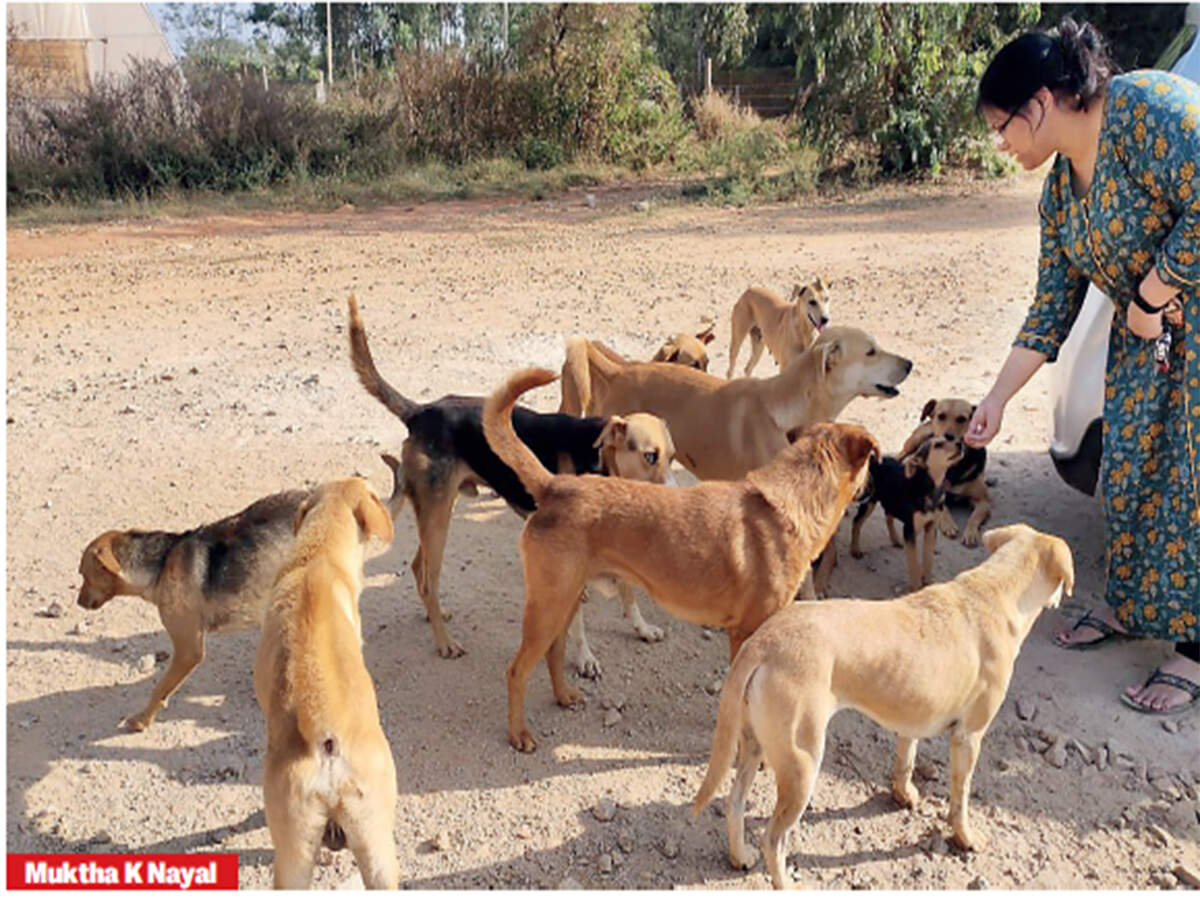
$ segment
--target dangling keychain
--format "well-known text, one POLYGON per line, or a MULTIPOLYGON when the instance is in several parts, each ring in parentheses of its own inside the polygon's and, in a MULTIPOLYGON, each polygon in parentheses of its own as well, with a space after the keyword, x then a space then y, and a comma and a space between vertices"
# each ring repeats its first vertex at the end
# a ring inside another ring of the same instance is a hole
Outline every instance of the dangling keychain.
POLYGON ((1154 348, 1154 357, 1157 368, 1159 372, 1164 374, 1168 372, 1169 366, 1169 359, 1172 342, 1171 332, 1165 328, 1162 333, 1155 341, 1154 348))

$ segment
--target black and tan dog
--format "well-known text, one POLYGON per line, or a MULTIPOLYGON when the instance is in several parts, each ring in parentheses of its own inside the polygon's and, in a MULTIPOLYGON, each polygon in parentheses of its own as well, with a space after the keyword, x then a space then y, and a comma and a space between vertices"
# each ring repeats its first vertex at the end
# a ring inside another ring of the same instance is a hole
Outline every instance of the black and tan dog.
POLYGON ((294 517, 309 492, 298 490, 266 496, 233 516, 183 532, 128 530, 108 530, 89 543, 78 566, 83 579, 77 605, 90 610, 98 609, 115 596, 139 596, 155 605, 174 648, 171 663, 142 712, 124 719, 124 726, 133 732, 147 729, 175 691, 203 659, 206 633, 259 627, 269 602, 271 587, 292 544, 294 517))
MULTIPOLYGON (((438 655, 448 658, 463 655, 463 647, 448 634, 437 588, 453 506, 459 493, 473 494, 480 485, 490 487, 524 518, 537 506, 515 473, 493 453, 484 437, 481 418, 485 397, 450 395, 422 405, 403 396, 381 377, 372 359, 356 299, 349 297, 349 331, 351 360, 363 387, 406 424, 409 434, 403 443, 398 467, 393 465, 398 487, 388 505, 394 518, 406 499, 412 503, 418 527, 419 546, 411 567, 432 628, 438 655)), ((660 483, 667 481, 674 449, 667 426, 657 417, 644 414, 582 418, 562 413, 544 414, 522 407, 513 412, 517 433, 549 470, 559 472, 606 474, 660 483)))
POLYGON ((854 558, 861 558, 860 536, 862 525, 878 503, 884 508, 889 536, 894 546, 902 545, 895 532, 894 520, 901 520, 903 532, 903 545, 906 551, 910 590, 917 590, 931 578, 936 535, 936 514, 943 506, 949 470, 962 459, 964 445, 958 440, 937 436, 928 438, 903 460, 890 456, 871 460, 869 483, 853 519, 851 553, 854 558), (918 561, 917 538, 923 536, 923 553, 918 561))
MULTIPOLYGON (((959 500, 970 504, 971 512, 962 534, 962 544, 973 548, 980 543, 980 529, 989 517, 991 510, 990 496, 984 475, 987 457, 986 448, 966 446, 962 457, 947 474, 947 501, 959 500)), ((921 411, 921 422, 906 441, 900 454, 902 459, 915 450, 929 435, 936 434, 962 441, 976 407, 967 401, 955 398, 929 399, 921 411)), ((937 514, 937 526, 945 537, 953 539, 958 536, 958 529, 948 508, 944 504, 937 514)))

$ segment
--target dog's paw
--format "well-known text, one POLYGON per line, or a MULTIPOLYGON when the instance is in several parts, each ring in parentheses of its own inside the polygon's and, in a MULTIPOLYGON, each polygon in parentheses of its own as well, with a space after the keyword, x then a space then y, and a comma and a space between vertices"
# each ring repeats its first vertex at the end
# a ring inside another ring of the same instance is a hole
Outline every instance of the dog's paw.
POLYGON ((751 846, 744 844, 739 850, 731 849, 729 853, 730 864, 735 868, 742 870, 749 870, 753 868, 760 858, 760 854, 758 850, 751 846))
POLYGON ((976 831, 964 826, 954 827, 951 843, 961 850, 967 852, 979 852, 985 849, 987 845, 986 839, 976 831))
POLYGON ((850 555, 855 559, 860 559, 864 557, 864 551, 858 548, 852 547, 850 550, 850 555))
POLYGON ((523 753, 531 753, 536 749, 537 745, 535 740, 527 728, 523 728, 518 734, 514 734, 510 733, 509 740, 512 747, 523 753))
POLYGON ((979 546, 981 539, 980 533, 978 528, 969 528, 964 533, 962 537, 962 542, 964 546, 971 547, 979 546))
POLYGON ((910 781, 907 785, 892 785, 892 795, 896 802, 903 808, 914 809, 919 805, 920 799, 920 793, 910 781))
POLYGON ((649 643, 659 642, 665 639, 666 634, 664 629, 658 626, 646 624, 636 630, 640 639, 649 643))
POLYGON ((437 654, 442 658, 448 659, 462 657, 465 653, 465 649, 456 641, 450 640, 444 645, 437 646, 437 654))
MULTIPOLYGON (((441 606, 440 610, 440 614, 443 622, 448 622, 452 620, 453 616, 453 612, 441 606)), ((430 615, 426 611, 425 617, 425 621, 428 622, 432 621, 430 615)))
POLYGON ((957 538, 959 533, 956 525, 952 523, 943 523, 939 525, 939 530, 943 536, 949 539, 953 539, 957 538))
POLYGON ((583 702, 583 694, 576 688, 572 687, 568 687, 563 690, 561 695, 556 696, 556 701, 561 707, 572 708, 582 706, 583 702))
POLYGON ((139 733, 144 731, 154 722, 154 716, 143 713, 133 716, 127 717, 121 720, 120 725, 127 731, 133 733, 139 733))
POLYGON ((602 675, 602 669, 597 659, 589 652, 585 655, 581 654, 574 664, 574 668, 579 676, 592 680, 599 679, 602 675))

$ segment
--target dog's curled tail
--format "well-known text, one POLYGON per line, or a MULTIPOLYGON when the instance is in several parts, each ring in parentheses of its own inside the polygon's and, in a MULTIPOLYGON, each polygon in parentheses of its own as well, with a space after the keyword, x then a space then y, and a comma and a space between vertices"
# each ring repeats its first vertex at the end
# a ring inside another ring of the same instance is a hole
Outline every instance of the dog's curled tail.
POLYGON ((721 693, 708 768, 704 779, 692 803, 692 818, 698 817, 711 800, 727 772, 735 762, 739 741, 743 728, 746 690, 751 678, 758 669, 758 664, 749 664, 739 667, 735 664, 730 670, 721 693))
POLYGON ((392 387, 380 374, 376 368, 367 341, 365 331, 355 297, 352 293, 348 299, 349 315, 349 333, 351 361, 360 382, 366 390, 406 424, 413 414, 419 409, 420 405, 406 398, 392 387))
POLYGON ((393 477, 393 487, 392 492, 386 502, 390 514, 394 520, 403 507, 405 496, 402 490, 403 469, 402 462, 389 454, 385 453, 380 456, 391 470, 393 477))
POLYGON ((530 389, 553 382, 557 376, 549 370, 538 368, 528 368, 514 373, 486 399, 483 409, 483 425, 485 438, 492 451, 515 472, 523 485, 538 504, 554 476, 541 462, 525 443, 518 438, 512 423, 512 410, 521 394, 530 389))

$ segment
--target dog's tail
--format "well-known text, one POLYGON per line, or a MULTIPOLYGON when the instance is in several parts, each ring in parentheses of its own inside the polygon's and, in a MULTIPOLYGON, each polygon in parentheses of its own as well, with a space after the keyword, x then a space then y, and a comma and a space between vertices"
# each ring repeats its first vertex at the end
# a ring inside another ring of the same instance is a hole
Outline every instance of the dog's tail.
POLYGON ((505 383, 490 395, 484 405, 482 418, 485 438, 492 451, 516 473, 522 484, 538 504, 554 476, 516 434, 512 421, 512 410, 519 396, 527 390, 553 382, 557 377, 549 369, 529 368, 513 373, 505 383))
POLYGON ((566 359, 563 369, 563 396, 562 411, 579 416, 595 415, 593 404, 597 401, 594 389, 596 378, 605 384, 623 367, 629 365, 630 360, 598 341, 591 341, 580 336, 573 336, 566 340, 566 359))
POLYGON ((739 741, 744 725, 745 696, 748 684, 759 667, 757 661, 753 663, 747 662, 739 667, 736 662, 730 670, 721 693, 708 768, 704 779, 692 803, 692 818, 698 817, 711 800, 727 772, 735 762, 739 741))
POLYGON ((403 508, 405 496, 402 490, 402 463, 397 459, 389 454, 383 453, 381 457, 391 470, 393 475, 393 490, 387 501, 388 510, 394 520, 403 508))
POLYGON ((351 295, 348 300, 349 314, 349 332, 351 362, 363 387, 394 414, 407 424, 420 406, 395 390, 380 374, 376 368, 369 349, 365 332, 355 296, 351 295))

